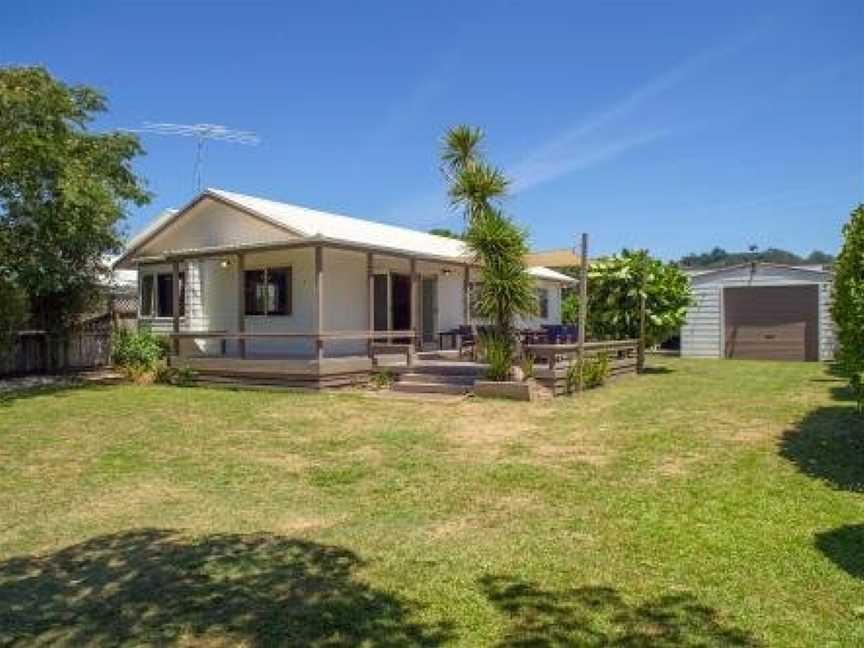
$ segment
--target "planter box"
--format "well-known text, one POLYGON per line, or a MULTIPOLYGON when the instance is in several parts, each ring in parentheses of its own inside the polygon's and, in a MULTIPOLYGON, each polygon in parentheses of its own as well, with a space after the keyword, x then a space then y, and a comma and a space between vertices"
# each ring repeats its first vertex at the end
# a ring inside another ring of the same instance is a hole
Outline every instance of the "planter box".
POLYGON ((533 382, 491 381, 478 380, 474 382, 473 393, 477 396, 481 397, 502 398, 514 400, 529 401, 536 399, 536 387, 533 382))

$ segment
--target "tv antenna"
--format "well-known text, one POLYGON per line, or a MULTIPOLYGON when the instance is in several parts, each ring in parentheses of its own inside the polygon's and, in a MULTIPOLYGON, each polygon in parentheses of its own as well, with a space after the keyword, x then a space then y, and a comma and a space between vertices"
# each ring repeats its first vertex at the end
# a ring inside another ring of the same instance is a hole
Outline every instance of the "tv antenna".
POLYGON ((203 188, 203 171, 205 147, 209 140, 230 142, 238 144, 256 146, 261 143, 261 139, 255 132, 230 129, 223 125, 203 123, 189 125, 185 124, 145 122, 142 127, 134 129, 122 129, 128 132, 173 136, 195 137, 197 141, 194 175, 196 189, 200 192, 203 188))

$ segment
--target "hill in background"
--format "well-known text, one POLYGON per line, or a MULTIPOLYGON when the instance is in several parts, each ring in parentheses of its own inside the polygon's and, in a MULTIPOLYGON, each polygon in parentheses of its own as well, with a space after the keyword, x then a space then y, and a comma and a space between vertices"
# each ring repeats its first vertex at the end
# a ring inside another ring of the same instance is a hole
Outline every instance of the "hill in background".
POLYGON ((692 253, 681 258, 678 262, 682 267, 693 268, 721 268, 756 261, 788 265, 830 265, 834 263, 835 257, 822 251, 816 250, 806 257, 800 256, 792 252, 777 248, 769 248, 760 251, 746 252, 728 252, 722 248, 716 247, 711 251, 699 254, 692 253))

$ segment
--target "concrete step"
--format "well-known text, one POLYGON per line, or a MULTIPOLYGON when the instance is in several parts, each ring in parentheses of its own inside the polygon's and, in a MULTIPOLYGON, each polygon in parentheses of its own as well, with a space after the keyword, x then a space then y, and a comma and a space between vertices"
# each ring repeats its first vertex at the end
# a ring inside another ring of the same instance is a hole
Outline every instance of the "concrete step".
POLYGON ((447 394, 465 394, 471 392, 471 385, 463 384, 432 382, 423 383, 417 382, 395 382, 392 387, 393 391, 404 393, 424 393, 447 394))
POLYGON ((474 375, 446 374, 439 374, 410 372, 398 374, 398 382, 425 383, 432 383, 472 385, 475 379, 474 375))

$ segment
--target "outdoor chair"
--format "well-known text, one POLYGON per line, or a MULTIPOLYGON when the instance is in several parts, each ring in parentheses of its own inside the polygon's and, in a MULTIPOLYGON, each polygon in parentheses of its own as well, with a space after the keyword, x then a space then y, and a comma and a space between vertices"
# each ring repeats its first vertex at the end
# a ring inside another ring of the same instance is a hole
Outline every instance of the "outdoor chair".
POLYGON ((476 348, 476 341, 472 327, 469 325, 460 325, 458 328, 458 348, 460 359, 463 355, 465 350, 469 350, 472 356, 476 348))

